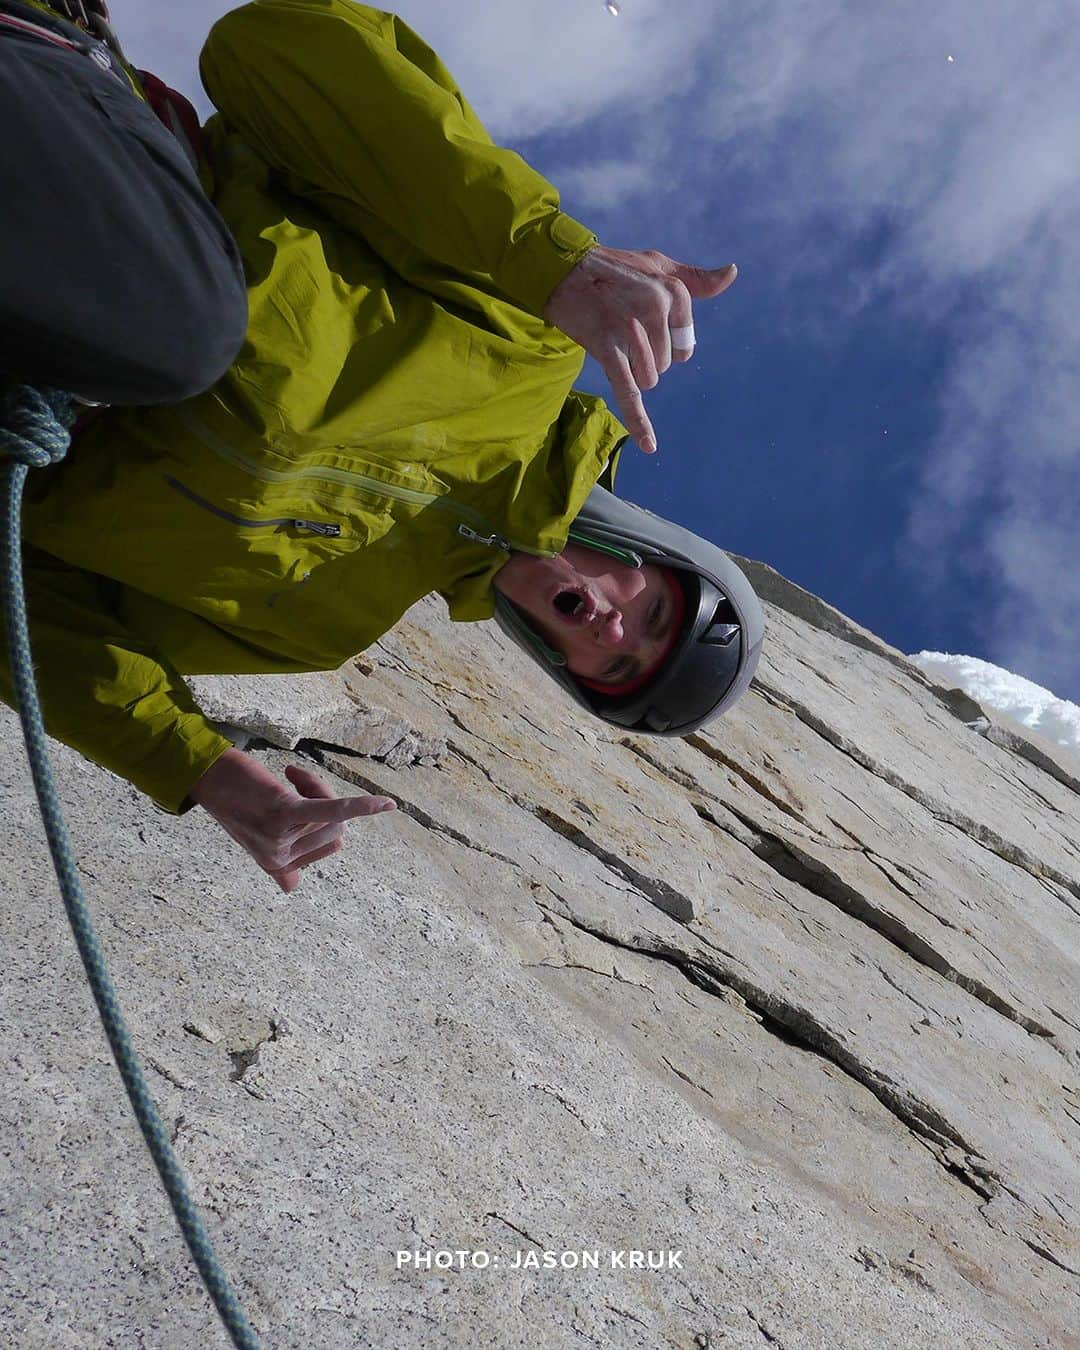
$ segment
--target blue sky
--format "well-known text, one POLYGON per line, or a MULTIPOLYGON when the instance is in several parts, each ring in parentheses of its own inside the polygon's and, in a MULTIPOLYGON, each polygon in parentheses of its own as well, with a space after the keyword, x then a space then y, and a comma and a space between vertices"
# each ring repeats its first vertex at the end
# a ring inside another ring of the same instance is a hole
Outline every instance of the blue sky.
MULTIPOLYGON (((673 369, 646 400, 662 446, 657 458, 625 457, 619 489, 736 551, 763 559, 903 649, 966 652, 1030 677, 1065 698, 1080 700, 1080 452, 1080 80, 1080 29, 1073 0, 914 0, 884 7, 857 0, 623 0, 617 19, 597 0, 471 0, 465 9, 436 0, 402 0, 397 11, 437 48, 496 137, 520 151, 560 187, 564 206, 613 246, 653 248, 701 265, 740 264, 738 284, 696 313, 699 347, 693 364, 673 369)), ((114 22, 132 57, 193 96, 197 49, 213 18, 234 6, 214 0, 110 0, 114 22)), ((604 393, 603 375, 589 366, 583 385, 604 393)))

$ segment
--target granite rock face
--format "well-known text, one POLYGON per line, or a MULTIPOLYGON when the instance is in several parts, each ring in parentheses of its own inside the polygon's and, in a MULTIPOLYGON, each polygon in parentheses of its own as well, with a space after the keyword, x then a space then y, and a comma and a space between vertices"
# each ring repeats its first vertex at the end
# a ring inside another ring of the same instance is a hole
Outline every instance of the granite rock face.
MULTIPOLYGON (((174 819, 62 747, 55 758, 92 909, 152 1085, 241 1300, 268 1346, 1045 1347, 1080 1346, 1080 766, 1057 748, 999 726, 968 696, 939 686, 886 644, 760 564, 746 564, 770 611, 765 656, 751 691, 723 721, 684 741, 622 735, 579 714, 490 625, 453 626, 427 602, 375 648, 333 675, 193 681, 202 706, 277 771, 295 757, 317 761, 339 790, 389 793, 401 810, 352 826, 346 851, 307 871, 300 891, 284 897, 201 811, 174 819)), ((54 1347, 224 1345, 123 1097, 55 890, 13 716, 1 709, 5 895, 0 1013, 0 1345, 54 1347)))

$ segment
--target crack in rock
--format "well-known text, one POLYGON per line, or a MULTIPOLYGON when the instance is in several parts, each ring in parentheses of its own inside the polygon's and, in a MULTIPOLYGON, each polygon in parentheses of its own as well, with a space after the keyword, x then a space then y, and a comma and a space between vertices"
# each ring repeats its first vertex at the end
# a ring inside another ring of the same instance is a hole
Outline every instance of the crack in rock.
POLYGON ((186 1091, 192 1090, 196 1085, 190 1080, 185 1078, 165 1064, 150 1055, 146 1055, 145 1060, 148 1066, 166 1080, 179 1089, 186 1091))
POLYGON ((674 1065, 666 1056, 661 1055, 661 1059, 666 1066, 678 1077, 689 1085, 700 1091, 710 1098, 714 1098, 715 1094, 674 1065))
POLYGON ((992 721, 985 735, 991 743, 1027 761, 1074 793, 1080 794, 1080 781, 1055 759, 1021 734, 992 721))
MULTIPOLYGON (((878 933, 912 960, 946 979, 995 1012, 1020 1026, 1031 1035, 1054 1042, 1056 1033, 1025 1014, 978 979, 962 974, 924 938, 914 932, 897 917, 879 908, 825 864, 794 845, 766 831, 750 817, 727 805, 727 809, 757 840, 748 846, 755 855, 781 876, 824 900, 878 933)), ((695 806, 701 818, 745 844, 745 839, 701 806, 695 806)), ((879 870, 895 885, 887 871, 879 866, 879 870)), ((907 896, 907 889, 896 887, 907 896)))
POLYGON ((364 735, 350 735, 351 744, 343 744, 345 737, 337 739, 327 734, 301 738, 294 748, 299 752, 310 752, 314 747, 324 746, 328 749, 362 755, 399 770, 414 766, 437 767, 447 750, 446 739, 425 737, 409 728, 380 726, 364 727, 364 735))
POLYGON ((745 1309, 747 1315, 765 1341, 771 1344, 776 1344, 782 1346, 782 1342, 766 1328, 750 1308, 745 1309))
POLYGON ((985 1201, 992 1201, 1002 1188, 993 1170, 981 1164, 977 1155, 959 1152, 948 1147, 923 1140, 932 1155, 943 1170, 974 1191, 985 1201))
POLYGON ((505 1217, 493 1211, 491 1212, 485 1212, 484 1217, 498 1220, 513 1231, 517 1233, 527 1241, 542 1251, 546 1249, 544 1244, 533 1237, 524 1230, 505 1218, 505 1217))
POLYGON ((1080 898, 1080 883, 1062 873, 1050 864, 1041 862, 1018 845, 1009 842, 993 830, 961 812, 953 810, 871 757, 831 727, 804 705, 797 703, 788 704, 795 716, 820 737, 872 775, 901 792, 926 810, 940 823, 951 826, 981 847, 1036 879, 1049 878, 1076 898, 1080 898))
POLYGON ((647 1324, 629 1311, 610 1304, 605 1304, 606 1309, 617 1315, 628 1319, 647 1329, 647 1324))
POLYGON ((1035 1254, 1052 1265, 1071 1275, 1080 1276, 1080 1267, 1071 1266, 1061 1260, 1048 1250, 1032 1240, 1026 1237, 1022 1239, 1026 1246, 1035 1254))
MULTIPOLYGON (((933 1026, 929 1016, 931 1010, 907 990, 900 985, 880 963, 876 963, 878 970, 882 977, 893 989, 918 1007, 925 1015, 918 1025, 933 1026)), ((919 1034, 917 1026, 913 1023, 911 1028, 919 1034)))
MULTIPOLYGON (((720 764, 746 783, 756 792, 830 847, 835 848, 849 847, 828 839, 820 830, 767 788, 752 775, 740 768, 734 761, 730 761, 699 738, 691 737, 685 740, 709 759, 720 764)), ((692 774, 677 766, 665 763, 657 756, 628 736, 618 743, 669 781, 689 792, 701 795, 724 806, 725 801, 692 774)))
POLYGON ((595 841, 576 825, 543 806, 520 803, 544 825, 598 860, 623 880, 629 882, 659 909, 679 922, 688 923, 695 917, 693 903, 690 898, 659 878, 648 877, 622 858, 595 841))
POLYGON ((557 1102, 587 1130, 591 1128, 588 1123, 580 1114, 571 1102, 561 1094, 550 1084, 534 1083, 529 1085, 530 1090, 538 1091, 553 1098, 557 1102))
MULTIPOLYGON (((457 727, 471 739, 477 741, 493 750, 502 757, 527 766, 530 762, 522 756, 514 754, 498 743, 482 735, 469 725, 450 706, 443 709, 457 727)), ((479 763, 464 751, 460 746, 450 743, 450 749, 455 750, 470 762, 487 773, 479 763)))
MULTIPOLYGON (((689 982, 713 997, 742 1000, 749 1015, 772 1035, 803 1052, 820 1056, 872 1094, 889 1113, 924 1143, 942 1170, 975 1193, 984 1204, 999 1194, 1002 1184, 956 1127, 937 1108, 863 1059, 841 1036, 822 1022, 811 1010, 767 989, 734 969, 735 958, 709 947, 704 936, 696 957, 660 941, 625 942, 574 917, 565 898, 551 892, 566 909, 556 910, 557 917, 608 945, 668 963, 689 982)), ((869 925, 916 962, 929 967, 1029 1033, 1053 1040, 1053 1033, 1022 1014, 979 981, 960 975, 937 951, 895 917, 882 912, 834 872, 721 802, 731 821, 723 824, 695 802, 697 814, 756 852, 774 871, 869 925)), ((695 918, 691 899, 663 880, 646 875, 553 810, 500 788, 516 805, 554 833, 585 852, 671 917, 685 924, 695 918)), ((439 821, 414 803, 402 802, 402 810, 421 825, 520 870, 522 864, 492 850, 439 821)), ((384 790, 338 754, 330 767, 371 792, 384 790)), ((491 772, 456 745, 452 749, 496 786, 491 772)), ((702 1092, 709 1091, 667 1061, 670 1070, 702 1092)), ((539 1247, 531 1236, 494 1212, 486 1217, 496 1218, 539 1247)), ((251 1066, 234 1060, 238 1079, 251 1066)), ((869 859, 896 886, 896 880, 873 858, 869 859)), ((792 713, 804 721, 803 710, 792 708, 792 713)))
MULTIPOLYGON (((517 860, 479 843, 455 828, 438 820, 417 804, 409 801, 399 792, 394 790, 393 795, 399 811, 426 829, 444 836, 466 847, 521 871, 521 865, 517 860)), ((312 746, 312 754, 318 763, 337 775, 375 795, 386 795, 388 789, 363 773, 359 768, 345 762, 345 756, 352 754, 333 747, 324 748, 312 746)))
POLYGON ((861 851, 866 859, 883 875, 893 888, 901 892, 908 900, 917 905, 943 926, 950 928, 956 928, 948 920, 934 913, 917 902, 916 894, 900 881, 894 873, 889 860, 879 857, 868 847, 863 847, 861 851))
MULTIPOLYGON (((780 996, 764 990, 736 972, 718 968, 660 942, 648 947, 626 942, 583 922, 570 912, 566 898, 558 897, 567 910, 556 912, 557 916, 585 933, 612 946, 667 963, 704 992, 718 997, 718 988, 725 986, 738 993, 764 1029, 788 1044, 827 1060, 871 1093, 906 1128, 930 1146, 931 1153, 944 1168, 986 1201, 996 1193, 970 1164, 965 1169, 957 1163, 958 1156, 974 1163, 983 1162, 980 1154, 938 1110, 892 1080, 890 1076, 865 1063, 807 1010, 800 1008, 780 996), (948 1156, 941 1151, 952 1146, 948 1156)), ((535 901, 540 909, 546 908, 540 900, 535 901)))
POLYGON ((1071 1019, 1060 1011, 1051 1006, 1047 1005, 1050 1013, 1075 1031, 1080 1032, 1080 1024, 1071 1019))
POLYGON ((455 741, 448 741, 449 751, 464 763, 477 770, 494 790, 516 806, 520 806, 520 803, 513 793, 498 782, 490 769, 455 741))
POLYGON ((1065 814, 1062 808, 1040 793, 1030 784, 1021 779, 1015 772, 1009 772, 1008 781, 1018 790, 1034 800, 1037 805, 1061 817, 1065 814))
MULTIPOLYGON (((997 746, 1027 761, 1072 791, 1080 794, 1080 780, 1064 765, 1018 731, 992 721, 978 702, 963 690, 940 683, 904 654, 888 645, 822 600, 789 581, 766 564, 732 555, 743 566, 761 598, 817 629, 863 650, 869 651, 903 672, 907 679, 929 692, 948 713, 997 746)), ((776 708, 798 714, 798 709, 756 677, 751 688, 776 708)))
POLYGON ((711 761, 719 764, 734 774, 758 794, 782 812, 815 833, 820 834, 798 809, 787 802, 736 760, 699 735, 691 735, 685 738, 685 743, 711 761))
MULTIPOLYGON (((453 743, 451 750, 465 762, 476 768, 496 790, 551 831, 599 861, 611 872, 676 921, 687 923, 696 916, 692 899, 662 879, 647 876, 619 855, 605 848, 578 826, 557 813, 498 784, 489 770, 458 745, 453 743)), ((447 835, 465 845, 509 863, 520 870, 521 864, 479 844, 450 827, 437 821, 422 809, 397 797, 399 808, 426 827, 447 835)), ((343 775, 370 791, 379 792, 383 790, 357 770, 343 767, 343 775)))
POLYGON ((579 970, 603 978, 612 980, 617 983, 626 984, 652 992, 651 986, 643 985, 635 981, 629 980, 620 973, 616 966, 611 972, 600 970, 582 963, 573 961, 559 962, 544 960, 539 962, 522 964, 522 969, 527 970, 537 969, 550 970, 579 970))

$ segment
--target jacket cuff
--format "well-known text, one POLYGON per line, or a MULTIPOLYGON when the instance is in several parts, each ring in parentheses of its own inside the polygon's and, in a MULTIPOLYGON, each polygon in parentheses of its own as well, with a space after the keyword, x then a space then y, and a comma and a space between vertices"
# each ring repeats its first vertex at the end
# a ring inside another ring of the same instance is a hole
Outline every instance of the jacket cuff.
POLYGON ((501 288, 525 309, 539 317, 543 317, 543 310, 555 288, 582 258, 599 243, 597 236, 568 214, 557 212, 532 223, 510 246, 504 258, 497 281, 501 288))
MULTIPOLYGON (((138 772, 125 774, 133 784, 151 798, 156 806, 170 814, 183 815, 195 805, 188 795, 191 789, 224 752, 233 747, 233 742, 203 722, 197 726, 179 725, 167 745, 157 747, 154 757, 138 772)), ((192 719, 193 724, 202 719, 192 719)))

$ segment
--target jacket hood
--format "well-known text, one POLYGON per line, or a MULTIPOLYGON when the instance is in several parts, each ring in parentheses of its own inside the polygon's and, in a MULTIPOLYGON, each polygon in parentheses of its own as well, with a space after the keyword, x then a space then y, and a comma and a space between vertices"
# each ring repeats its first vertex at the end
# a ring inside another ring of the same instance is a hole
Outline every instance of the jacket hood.
POLYGON ((637 505, 619 499, 601 485, 594 488, 568 534, 572 541, 618 557, 630 566, 660 565, 676 573, 690 602, 681 637, 651 682, 623 699, 582 687, 566 667, 565 657, 542 641, 520 610, 501 594, 497 596, 495 617, 505 632, 581 706, 607 722, 643 733, 685 736, 724 712, 746 691, 759 661, 764 634, 764 612, 748 580, 725 552, 704 538, 637 505))

